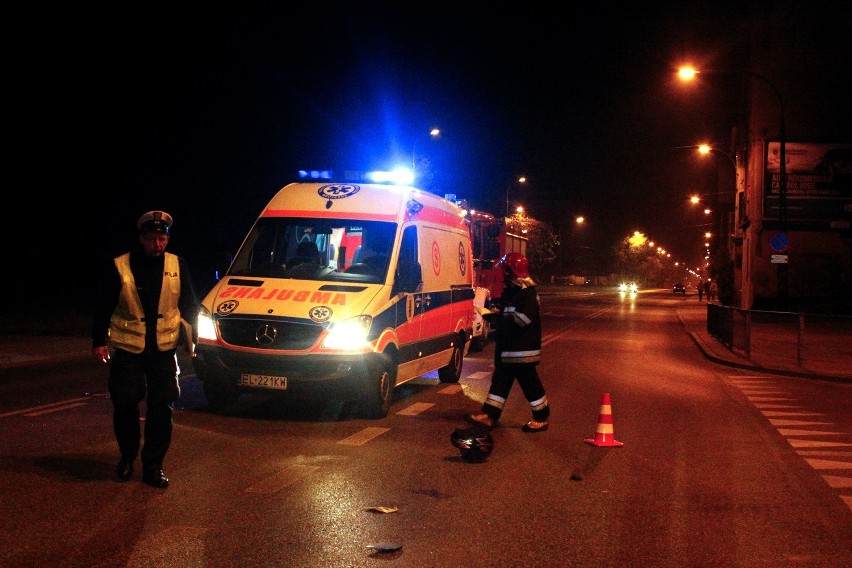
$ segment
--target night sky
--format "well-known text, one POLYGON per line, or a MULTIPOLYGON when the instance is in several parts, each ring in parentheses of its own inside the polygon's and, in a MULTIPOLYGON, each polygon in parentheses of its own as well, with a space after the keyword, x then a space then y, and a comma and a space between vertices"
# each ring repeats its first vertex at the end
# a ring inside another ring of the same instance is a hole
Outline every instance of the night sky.
MULTIPOLYGON (((596 7, 543 8, 527 3, 502 8, 492 3, 306 2, 216 3, 189 8, 154 4, 116 5, 113 11, 83 7, 43 9, 49 14, 26 14, 8 23, 28 31, 13 62, 10 112, 18 165, 29 172, 19 192, 32 229, 20 250, 28 263, 50 263, 57 256, 88 264, 135 246, 135 218, 148 209, 165 209, 175 217, 171 250, 189 259, 202 293, 215 265, 226 252, 234 251, 266 201, 301 169, 370 170, 411 163, 412 151, 428 160, 429 190, 468 199, 477 208, 503 213, 507 186, 513 201, 525 203, 534 217, 549 222, 564 240, 607 250, 611 241, 639 228, 683 259, 695 260, 699 241, 684 237, 700 222, 686 206, 687 196, 714 183, 725 160, 701 158, 685 147, 705 140, 725 146, 735 117, 736 88, 723 80, 691 92, 675 82, 674 70, 684 60, 718 68, 741 68, 747 17, 745 3, 682 2, 598 2, 596 7), (576 214, 587 216, 586 235, 577 235, 572 226, 576 214), (433 126, 443 130, 437 141, 427 135, 433 126), (520 174, 530 180, 523 187, 513 183, 520 174)), ((848 7, 829 26, 852 28, 848 7)))

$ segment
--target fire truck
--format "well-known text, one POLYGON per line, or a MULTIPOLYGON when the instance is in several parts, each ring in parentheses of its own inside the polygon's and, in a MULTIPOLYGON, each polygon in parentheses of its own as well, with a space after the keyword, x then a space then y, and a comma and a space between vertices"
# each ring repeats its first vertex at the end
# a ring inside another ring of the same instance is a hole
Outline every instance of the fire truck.
POLYGON ((475 310, 471 343, 471 350, 480 351, 487 342, 491 331, 491 324, 483 317, 499 306, 504 287, 502 269, 494 268, 497 261, 506 253, 517 252, 526 256, 528 240, 519 226, 515 226, 511 218, 497 217, 489 213, 467 209, 463 201, 458 203, 466 208, 473 256, 473 284, 475 292, 474 303, 475 310))

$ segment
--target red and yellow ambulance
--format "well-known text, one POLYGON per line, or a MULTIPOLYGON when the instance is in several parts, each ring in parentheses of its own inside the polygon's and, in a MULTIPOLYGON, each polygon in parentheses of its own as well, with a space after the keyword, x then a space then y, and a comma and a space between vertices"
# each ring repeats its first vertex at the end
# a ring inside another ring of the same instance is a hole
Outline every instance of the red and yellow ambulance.
POLYGON ((229 269, 202 302, 194 364, 210 406, 221 407, 236 399, 242 391, 261 390, 297 397, 356 399, 364 417, 379 418, 388 414, 395 386, 436 370, 441 382, 458 382, 472 332, 473 298, 471 243, 463 209, 448 200, 415 188, 376 184, 296 183, 285 186, 269 201, 244 240, 229 269))

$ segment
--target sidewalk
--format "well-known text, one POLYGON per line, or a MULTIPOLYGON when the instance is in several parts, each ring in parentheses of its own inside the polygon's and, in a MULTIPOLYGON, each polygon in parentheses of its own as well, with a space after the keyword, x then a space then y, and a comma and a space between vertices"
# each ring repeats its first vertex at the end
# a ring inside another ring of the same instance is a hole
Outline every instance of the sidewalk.
POLYGON ((779 366, 772 357, 754 350, 749 358, 730 350, 707 332, 707 306, 705 302, 689 301, 677 308, 677 314, 682 324, 696 345, 706 358, 717 363, 733 367, 800 377, 852 383, 852 358, 847 357, 843 360, 822 361, 817 368, 801 369, 779 366))
MULTIPOLYGON (((706 324, 707 312, 706 302, 686 302, 677 309, 677 314, 685 330, 706 358, 716 363, 738 368, 777 373, 787 375, 852 383, 852 359, 823 363, 819 369, 802 369, 780 368, 772 363, 770 359, 762 358, 760 353, 752 353, 750 359, 731 351, 708 333, 706 324)), ((91 341, 88 337, 76 336, 32 336, 0 335, 0 369, 46 362, 56 362, 80 360, 91 360, 91 341)))

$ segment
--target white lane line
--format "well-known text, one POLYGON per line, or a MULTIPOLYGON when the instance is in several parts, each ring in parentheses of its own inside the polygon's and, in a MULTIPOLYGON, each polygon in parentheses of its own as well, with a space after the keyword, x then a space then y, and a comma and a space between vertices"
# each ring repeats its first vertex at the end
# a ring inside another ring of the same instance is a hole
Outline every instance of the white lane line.
POLYGON ((852 488, 852 477, 844 477, 828 475, 822 475, 822 478, 828 483, 830 487, 838 489, 847 489, 852 488))
MULTIPOLYGON (((833 426, 832 422, 814 421, 825 417, 825 415, 794 404, 779 404, 779 402, 794 402, 795 399, 783 398, 784 391, 765 381, 754 381, 732 380, 734 384, 778 431, 802 459, 815 470, 852 470, 852 462, 835 459, 821 459, 806 456, 820 456, 820 458, 846 458, 852 456, 852 451, 843 448, 852 447, 851 443, 806 439, 812 436, 839 436, 847 433, 822 430, 811 430, 789 427, 804 426, 833 426)), ((846 490, 852 488, 852 477, 839 475, 827 475, 819 473, 831 489, 846 490)), ((852 511, 852 495, 840 494, 841 498, 852 511)))
POLYGON ((251 486, 244 489, 244 493, 254 493, 271 494, 279 491, 285 487, 298 481, 317 470, 320 466, 297 465, 293 465, 270 476, 251 486))
POLYGON ((23 409, 2 414, 0 414, 0 418, 17 415, 26 414, 39 411, 39 410, 58 407, 63 407, 70 404, 81 401, 87 401, 91 397, 82 397, 78 398, 72 399, 47 404, 29 408, 23 409))
POLYGON ((851 462, 830 460, 823 460, 804 458, 807 463, 813 468, 819 470, 825 470, 848 469, 852 466, 851 462))
POLYGON ((33 417, 51 413, 56 412, 67 410, 73 408, 82 406, 86 404, 85 402, 77 402, 79 403, 74 403, 34 412, 28 413, 24 415, 28 417, 33 417))
POLYGON ((338 444, 345 445, 360 446, 390 430, 390 428, 368 427, 344 439, 337 442, 338 444))
POLYGON ((829 425, 833 423, 829 422, 823 422, 811 421, 797 420, 771 419, 767 419, 772 425, 777 427, 788 426, 808 426, 825 425, 829 425))
MULTIPOLYGON (((808 440, 800 440, 787 438, 788 443, 795 448, 813 448, 836 447, 847 447, 852 446, 852 443, 818 441, 808 440)), ((846 467, 847 468, 851 467, 847 462, 846 467)))
POLYGON ((403 415, 414 416, 419 414, 434 406, 434 403, 415 403, 400 411, 395 414, 399 415, 403 415))
POLYGON ((466 379, 477 380, 491 377, 492 372, 488 371, 477 371, 467 375, 466 379))
POLYGON ((852 451, 848 450, 800 450, 796 452, 802 456, 819 456, 835 458, 852 458, 852 451))
POLYGON ((796 416, 802 417, 809 416, 824 416, 823 413, 810 412, 790 411, 771 411, 767 410, 765 411, 761 411, 762 414, 767 417, 780 417, 785 416, 789 417, 796 416))
POLYGON ((449 395, 456 394, 464 390, 465 386, 460 384, 456 383, 454 384, 450 384, 438 391, 438 394, 449 395))
POLYGON ((845 432, 818 431, 814 430, 794 429, 778 428, 777 431, 783 436, 801 436, 824 435, 845 435, 845 432))

